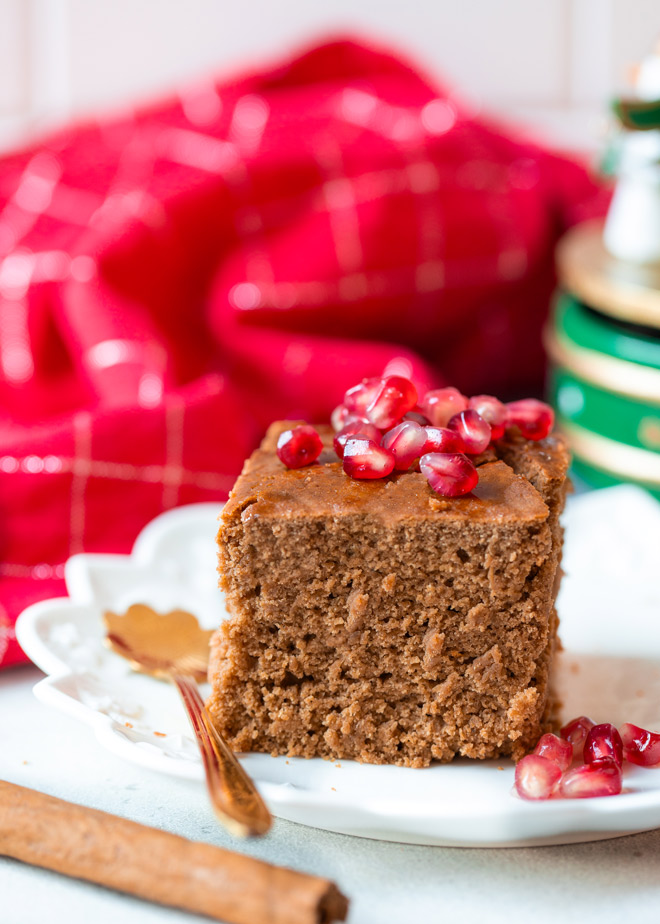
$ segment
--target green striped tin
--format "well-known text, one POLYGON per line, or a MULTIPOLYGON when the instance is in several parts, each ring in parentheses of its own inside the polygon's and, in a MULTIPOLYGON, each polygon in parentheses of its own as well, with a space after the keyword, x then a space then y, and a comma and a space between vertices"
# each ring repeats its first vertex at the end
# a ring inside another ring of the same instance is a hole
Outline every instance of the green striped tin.
POLYGON ((546 331, 546 345, 550 359, 549 396, 557 412, 558 425, 568 436, 573 454, 575 472, 587 483, 594 486, 612 485, 626 481, 638 483, 660 498, 660 330, 647 323, 637 324, 630 320, 630 304, 624 308, 624 319, 604 312, 580 299, 574 292, 562 291, 557 296, 552 319, 546 331))

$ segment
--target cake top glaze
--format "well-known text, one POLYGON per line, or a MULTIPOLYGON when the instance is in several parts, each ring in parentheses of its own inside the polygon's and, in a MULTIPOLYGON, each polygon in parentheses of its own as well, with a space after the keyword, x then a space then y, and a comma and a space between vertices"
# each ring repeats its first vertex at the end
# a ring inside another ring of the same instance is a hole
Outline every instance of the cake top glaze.
MULTIPOLYGON (((447 521, 503 522, 542 521, 548 517, 548 508, 539 493, 524 476, 518 475, 504 462, 495 459, 494 452, 485 453, 479 469, 479 483, 471 493, 460 497, 444 498, 433 492, 422 474, 410 471, 371 481, 360 481, 348 478, 332 448, 333 430, 326 426, 317 427, 325 448, 317 464, 298 469, 287 469, 279 460, 275 451, 279 434, 294 425, 292 421, 279 421, 271 425, 261 445, 246 462, 241 476, 225 507, 223 519, 241 509, 244 522, 255 516, 284 518, 365 515, 393 521, 440 518, 447 521)), ((538 454, 543 464, 552 467, 554 454, 559 450, 549 438, 533 445, 530 451, 538 454)))

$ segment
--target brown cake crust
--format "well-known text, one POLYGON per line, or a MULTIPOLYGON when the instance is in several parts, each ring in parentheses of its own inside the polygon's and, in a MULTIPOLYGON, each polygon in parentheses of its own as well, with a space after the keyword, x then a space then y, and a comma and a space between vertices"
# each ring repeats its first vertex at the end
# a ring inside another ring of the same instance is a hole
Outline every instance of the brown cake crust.
POLYGON ((277 437, 291 422, 272 425, 260 449, 248 460, 222 515, 218 538, 220 574, 230 616, 213 637, 210 671, 212 694, 208 705, 214 720, 236 750, 426 766, 432 759, 449 760, 457 754, 471 757, 520 756, 539 736, 548 699, 548 672, 556 636, 554 597, 560 542, 558 515, 563 499, 567 454, 559 438, 537 444, 505 440, 495 450, 506 462, 484 455, 478 486, 471 495, 449 499, 434 494, 421 474, 410 472, 372 481, 348 479, 331 449, 332 430, 320 427, 327 446, 320 464, 297 470, 286 470, 274 453, 277 437))

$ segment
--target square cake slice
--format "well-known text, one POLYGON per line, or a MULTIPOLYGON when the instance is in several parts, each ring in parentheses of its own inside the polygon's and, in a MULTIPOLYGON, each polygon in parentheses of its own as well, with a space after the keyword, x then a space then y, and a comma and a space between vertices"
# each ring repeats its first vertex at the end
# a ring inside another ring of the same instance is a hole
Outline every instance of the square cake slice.
POLYGON ((554 600, 561 543, 558 516, 563 500, 568 460, 564 444, 555 436, 534 444, 504 440, 479 468, 479 483, 471 494, 446 499, 435 494, 422 474, 411 471, 368 482, 347 478, 333 450, 331 428, 318 428, 326 446, 318 464, 295 470, 283 467, 275 452, 278 435, 292 422, 273 424, 260 448, 248 460, 223 511, 218 536, 220 582, 230 615, 213 637, 210 670, 212 692, 208 706, 215 723, 235 750, 421 767, 459 755, 474 758, 523 755, 541 735, 549 696, 548 677, 557 628, 554 600))

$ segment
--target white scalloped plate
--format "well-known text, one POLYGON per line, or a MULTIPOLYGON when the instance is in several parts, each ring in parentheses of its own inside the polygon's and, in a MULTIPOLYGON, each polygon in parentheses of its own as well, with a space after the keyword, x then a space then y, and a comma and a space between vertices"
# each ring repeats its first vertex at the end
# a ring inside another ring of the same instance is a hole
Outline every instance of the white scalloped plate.
MULTIPOLYGON (((17 623, 18 640, 28 655, 48 676, 34 688, 39 699, 90 724, 100 744, 127 760, 162 773, 203 781, 202 769, 187 722, 173 687, 131 672, 125 661, 103 648, 101 614, 105 608, 122 609, 139 600, 164 611, 179 606, 194 612, 205 627, 214 627, 226 613, 216 585, 214 539, 219 505, 203 504, 180 508, 159 516, 142 531, 130 556, 85 554, 72 557, 65 568, 69 597, 44 601, 27 608, 17 623)), ((512 795, 513 765, 508 761, 458 761, 421 770, 248 754, 241 757, 276 816, 319 828, 366 837, 421 844, 482 847, 569 843, 617 836, 660 827, 660 771, 631 768, 625 773, 625 792, 619 797, 527 803, 512 795)), ((559 602, 565 651, 557 675, 567 717, 586 712, 597 721, 628 722, 660 728, 660 587, 656 574, 660 556, 660 507, 647 493, 632 487, 618 487, 573 498, 566 515, 565 577, 559 602)))

